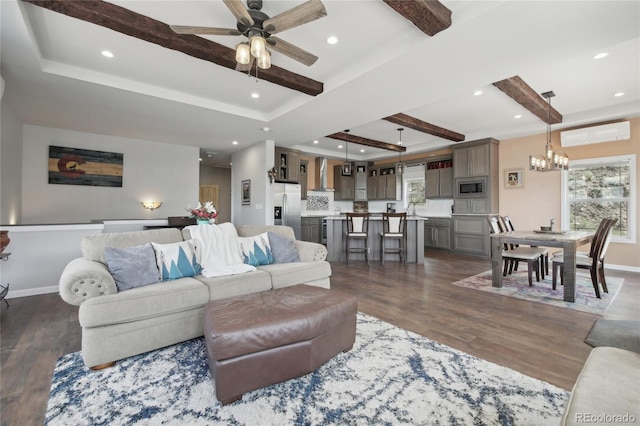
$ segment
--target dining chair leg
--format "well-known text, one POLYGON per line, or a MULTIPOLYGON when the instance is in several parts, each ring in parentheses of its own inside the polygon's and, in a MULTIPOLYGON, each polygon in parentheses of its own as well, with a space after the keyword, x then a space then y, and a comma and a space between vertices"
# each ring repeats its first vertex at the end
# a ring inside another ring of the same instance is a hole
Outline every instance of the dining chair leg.
POLYGON ((384 259, 385 255, 384 250, 385 252, 385 245, 384 247, 385 241, 384 237, 381 237, 381 241, 380 254, 381 264, 384 265, 384 259))
POLYGON ((532 261, 528 261, 528 283, 530 287, 533 286, 532 279, 532 261))
POLYGON ((600 282, 605 293, 608 293, 608 290, 605 277, 603 264, 601 265, 598 271, 599 272, 600 282))
POLYGON ((349 248, 349 239, 347 236, 345 239, 345 262, 348 266, 349 248))
POLYGON ((557 284, 558 263, 552 263, 552 289, 555 290, 556 290, 557 284))
MULTIPOLYGON (((537 259, 536 259, 534 263, 535 267, 536 275, 536 281, 539 282, 540 282, 541 270, 541 266, 542 264, 539 258, 537 259)), ((543 277, 544 279, 544 274, 543 277)))
POLYGON ((595 268, 591 268, 590 273, 592 282, 595 292, 597 298, 601 298, 601 296, 599 288, 597 276, 597 272, 595 268))
POLYGON ((503 276, 506 277, 507 275, 508 266, 510 262, 510 259, 504 259, 503 257, 503 276))

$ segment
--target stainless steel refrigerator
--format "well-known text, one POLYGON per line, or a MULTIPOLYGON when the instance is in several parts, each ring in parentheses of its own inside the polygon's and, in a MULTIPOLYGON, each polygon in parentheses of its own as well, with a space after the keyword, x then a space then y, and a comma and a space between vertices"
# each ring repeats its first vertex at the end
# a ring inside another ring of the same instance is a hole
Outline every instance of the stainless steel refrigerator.
POLYGON ((297 240, 301 238, 301 186, 298 184, 272 183, 271 187, 274 210, 274 225, 284 225, 293 228, 297 240))

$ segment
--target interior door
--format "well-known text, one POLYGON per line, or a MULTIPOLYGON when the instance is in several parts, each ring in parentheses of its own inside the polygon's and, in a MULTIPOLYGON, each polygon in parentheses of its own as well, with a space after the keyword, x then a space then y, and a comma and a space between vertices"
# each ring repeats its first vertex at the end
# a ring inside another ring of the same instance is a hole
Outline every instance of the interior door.
POLYGON ((199 189, 199 200, 201 204, 207 201, 212 201, 217 210, 219 207, 218 200, 219 202, 219 185, 201 185, 199 189))

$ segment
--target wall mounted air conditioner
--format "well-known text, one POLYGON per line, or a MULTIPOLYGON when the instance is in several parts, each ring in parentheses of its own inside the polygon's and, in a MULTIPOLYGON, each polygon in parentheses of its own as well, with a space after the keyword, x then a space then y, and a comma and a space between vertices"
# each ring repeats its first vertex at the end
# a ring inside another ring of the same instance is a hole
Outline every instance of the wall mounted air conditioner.
POLYGON ((583 145, 630 139, 630 121, 621 122, 584 128, 560 132, 561 144, 564 147, 578 146, 583 145))

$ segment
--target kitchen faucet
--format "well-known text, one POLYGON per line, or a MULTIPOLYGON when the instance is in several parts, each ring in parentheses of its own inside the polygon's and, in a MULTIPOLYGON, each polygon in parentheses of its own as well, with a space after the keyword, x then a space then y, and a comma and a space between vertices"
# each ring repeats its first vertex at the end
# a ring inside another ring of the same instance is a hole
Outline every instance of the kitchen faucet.
POLYGON ((411 216, 412 215, 415 216, 416 214, 416 210, 415 203, 413 202, 409 202, 407 206, 407 211, 409 211, 411 216))

